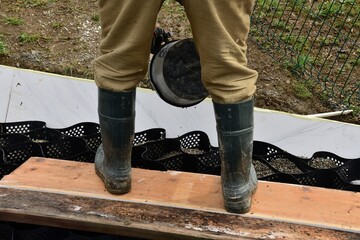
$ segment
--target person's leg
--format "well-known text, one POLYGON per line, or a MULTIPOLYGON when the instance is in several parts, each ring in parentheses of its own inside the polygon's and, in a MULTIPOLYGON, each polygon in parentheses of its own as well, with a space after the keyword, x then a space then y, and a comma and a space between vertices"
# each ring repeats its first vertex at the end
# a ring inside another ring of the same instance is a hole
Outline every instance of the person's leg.
POLYGON ((105 186, 108 191, 115 194, 123 194, 129 192, 131 188, 131 152, 134 135, 135 115, 135 104, 136 86, 143 79, 146 74, 152 38, 157 15, 162 4, 162 0, 149 0, 143 1, 125 0, 117 1, 99 0, 100 19, 102 30, 100 49, 101 55, 94 60, 95 76, 95 81, 98 87, 98 110, 102 141, 95 158, 95 171, 104 182, 105 186))
POLYGON ((251 98, 255 91, 255 83, 257 79, 257 72, 247 67, 247 60, 246 55, 247 45, 246 43, 250 27, 250 16, 254 4, 254 0, 198 0, 194 1, 188 0, 182 0, 188 17, 190 22, 196 47, 200 56, 202 71, 202 79, 213 100, 219 103, 232 103, 251 98))
POLYGON ((102 31, 100 45, 100 56, 94 60, 95 76, 96 85, 100 88, 115 91, 126 91, 134 89, 140 81, 144 79, 148 69, 148 63, 152 39, 158 12, 160 10, 163 0, 149 0, 143 1, 123 0, 117 1, 99 0, 99 8, 100 20, 102 31))
POLYGON ((256 189, 257 183, 256 173, 252 164, 253 128, 253 102, 252 97, 256 90, 255 83, 257 79, 257 72, 247 67, 246 51, 247 47, 246 43, 250 27, 250 17, 254 4, 254 0, 181 0, 184 6, 192 28, 195 44, 200 56, 203 83, 213 100, 216 119, 220 154, 222 165, 222 185, 225 207, 229 212, 243 213, 249 211, 251 203, 251 198, 256 189))

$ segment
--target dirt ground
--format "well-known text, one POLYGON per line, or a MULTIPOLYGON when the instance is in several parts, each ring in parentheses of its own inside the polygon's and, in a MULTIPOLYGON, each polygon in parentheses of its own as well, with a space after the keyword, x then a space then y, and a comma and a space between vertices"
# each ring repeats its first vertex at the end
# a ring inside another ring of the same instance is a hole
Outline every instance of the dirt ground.
MULTIPOLYGON (((92 60, 99 54, 98 50, 100 31, 99 20, 97 12, 97 0, 80 1, 76 0, 65 0, 61 1, 51 0, 0 0, 0 41, 5 45, 6 53, 0 55, 0 64, 49 72, 66 75, 93 79, 93 73, 92 60)), ((311 114, 334 111, 339 109, 333 109, 318 96, 301 97, 295 92, 296 79, 278 63, 260 49, 256 43, 249 39, 249 46, 248 50, 249 66, 259 71, 259 78, 257 84, 256 107, 282 111, 299 114, 311 114)), ((176 3, 168 3, 166 8, 160 11, 158 21, 161 27, 172 32, 174 39, 180 39, 192 36, 188 23, 181 12, 174 10, 179 8, 176 3)), ((360 124, 359 115, 352 115, 337 117, 336 120, 352 123, 360 124)), ((141 87, 149 87, 148 81, 146 79, 141 83, 141 87)))

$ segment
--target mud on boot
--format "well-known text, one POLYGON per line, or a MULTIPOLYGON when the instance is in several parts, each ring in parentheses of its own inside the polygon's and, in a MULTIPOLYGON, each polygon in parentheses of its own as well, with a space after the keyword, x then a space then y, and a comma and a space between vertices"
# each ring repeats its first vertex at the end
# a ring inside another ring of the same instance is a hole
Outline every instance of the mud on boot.
POLYGON ((219 149, 221 161, 221 178, 223 195, 225 207, 228 212, 237 213, 247 213, 250 209, 252 196, 256 190, 258 181, 254 167, 252 163, 253 137, 253 99, 241 102, 229 104, 220 104, 213 102, 216 120, 219 149))
POLYGON ((108 192, 115 194, 125 194, 131 190, 131 153, 134 136, 135 114, 135 100, 136 90, 125 92, 114 92, 98 88, 98 110, 102 141, 102 142, 97 151, 95 158, 95 169, 97 174, 103 181, 108 192))

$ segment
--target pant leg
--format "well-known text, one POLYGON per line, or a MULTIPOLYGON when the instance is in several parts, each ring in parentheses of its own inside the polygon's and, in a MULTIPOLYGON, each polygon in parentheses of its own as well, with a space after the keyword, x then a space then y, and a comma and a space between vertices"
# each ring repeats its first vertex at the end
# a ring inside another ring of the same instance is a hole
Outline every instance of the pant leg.
POLYGON ((247 46, 246 42, 250 28, 250 16, 252 12, 254 4, 254 0, 182 0, 185 9, 192 28, 194 40, 200 57, 202 70, 202 77, 204 84, 214 101, 218 103, 232 103, 241 101, 250 98, 255 92, 256 88, 257 72, 247 67, 247 60, 246 56, 247 46))
POLYGON ((94 60, 95 77, 95 81, 98 87, 109 90, 116 91, 127 91, 136 87, 139 82, 143 79, 147 71, 152 37, 158 13, 161 7, 163 0, 99 0, 99 12, 101 25, 102 29, 100 47, 100 56, 94 60))

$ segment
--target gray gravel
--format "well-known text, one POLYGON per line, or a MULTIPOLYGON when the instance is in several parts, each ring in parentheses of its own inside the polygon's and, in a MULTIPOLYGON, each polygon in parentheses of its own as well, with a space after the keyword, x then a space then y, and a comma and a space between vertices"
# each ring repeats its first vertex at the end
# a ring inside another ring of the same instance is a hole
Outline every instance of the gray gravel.
POLYGON ((286 158, 276 158, 278 159, 273 159, 270 163, 274 168, 281 172, 289 174, 299 174, 303 173, 293 162, 286 158))
POLYGON ((310 165, 310 166, 318 169, 328 169, 335 168, 340 166, 342 165, 337 165, 335 161, 330 159, 325 158, 321 158, 320 157, 312 159, 307 163, 310 165))

